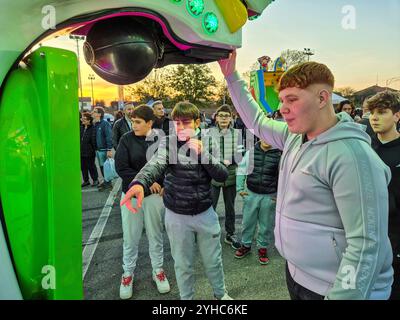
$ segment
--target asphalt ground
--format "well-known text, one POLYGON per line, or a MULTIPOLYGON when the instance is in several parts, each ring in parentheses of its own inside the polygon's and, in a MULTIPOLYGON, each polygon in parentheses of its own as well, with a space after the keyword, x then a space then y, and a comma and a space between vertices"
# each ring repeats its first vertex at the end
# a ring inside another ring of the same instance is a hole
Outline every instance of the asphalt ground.
MULTIPOLYGON (((88 262, 84 280, 84 297, 88 300, 118 300, 120 282, 122 271, 122 235, 121 218, 119 204, 121 193, 120 188, 114 188, 116 197, 110 196, 110 190, 99 192, 97 188, 87 187, 82 190, 82 198, 83 240, 82 249, 88 262), (104 223, 104 228, 99 234, 99 224, 104 223), (92 259, 88 259, 88 251, 93 253, 92 259), (92 234, 97 223, 96 236, 92 234)), ((268 249, 270 261, 268 265, 259 264, 254 242, 252 253, 242 259, 234 258, 234 250, 222 241, 225 234, 224 225, 225 219, 222 192, 217 208, 222 231, 221 238, 226 287, 230 296, 236 300, 288 300, 289 296, 286 286, 285 277, 284 260, 274 248, 268 249)), ((151 265, 148 250, 148 241, 144 232, 140 243, 138 260, 134 280, 132 300, 176 300, 180 299, 175 277, 173 261, 170 251, 169 240, 164 230, 164 267, 171 286, 171 291, 166 294, 159 294, 151 277, 151 265)), ((213 300, 213 293, 203 268, 199 254, 195 269, 196 284, 195 289, 195 299, 202 300, 213 300)), ((239 195, 235 203, 237 236, 241 235, 242 208, 243 202, 239 195)))

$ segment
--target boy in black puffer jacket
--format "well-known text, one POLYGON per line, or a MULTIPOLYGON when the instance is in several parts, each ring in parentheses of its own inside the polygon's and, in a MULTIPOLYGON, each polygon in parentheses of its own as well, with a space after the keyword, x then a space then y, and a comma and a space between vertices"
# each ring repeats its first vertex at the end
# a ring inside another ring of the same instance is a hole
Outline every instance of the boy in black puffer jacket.
POLYGON ((247 152, 238 169, 236 181, 237 191, 244 200, 243 209, 242 234, 242 245, 235 253, 235 258, 244 258, 250 251, 254 234, 258 225, 257 245, 258 247, 258 259, 261 265, 266 265, 269 261, 267 253, 267 247, 274 244, 274 230, 275 220, 276 198, 279 169, 279 162, 282 154, 280 150, 275 148, 263 141, 258 141, 253 150, 247 152))
POLYGON ((165 174, 163 200, 166 208, 165 219, 166 230, 171 244, 171 251, 175 264, 175 270, 177 282, 182 300, 194 299, 194 272, 193 267, 195 262, 196 242, 203 261, 204 267, 214 292, 215 298, 225 300, 231 299, 227 294, 225 288, 220 237, 221 230, 217 215, 212 206, 211 191, 211 179, 222 182, 228 178, 228 169, 213 156, 213 150, 203 147, 209 144, 200 140, 200 113, 196 106, 187 102, 180 102, 174 108, 172 113, 176 134, 163 139, 158 148, 158 152, 136 176, 130 185, 130 189, 121 203, 134 213, 138 210, 132 207, 131 198, 137 197, 137 207, 140 208, 143 197, 149 193, 149 188, 153 182, 165 174))

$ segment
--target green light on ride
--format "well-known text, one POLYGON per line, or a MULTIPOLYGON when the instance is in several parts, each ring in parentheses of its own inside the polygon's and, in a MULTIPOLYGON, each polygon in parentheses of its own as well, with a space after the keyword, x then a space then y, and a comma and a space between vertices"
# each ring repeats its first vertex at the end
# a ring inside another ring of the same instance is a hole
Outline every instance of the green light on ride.
POLYGON ((251 21, 258 19, 260 16, 261 15, 254 15, 250 17, 247 19, 251 21))
POLYGON ((207 13, 206 13, 203 19, 203 26, 206 32, 210 34, 212 34, 216 32, 218 28, 219 24, 219 22, 217 16, 213 13, 209 12, 207 13))
POLYGON ((187 9, 192 16, 197 17, 203 13, 204 9, 204 0, 187 0, 187 9))

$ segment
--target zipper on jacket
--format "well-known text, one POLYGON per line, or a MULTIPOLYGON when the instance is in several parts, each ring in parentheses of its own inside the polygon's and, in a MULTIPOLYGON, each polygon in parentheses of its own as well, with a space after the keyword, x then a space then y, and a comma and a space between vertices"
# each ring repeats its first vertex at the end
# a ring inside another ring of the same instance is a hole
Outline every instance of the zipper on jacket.
MULTIPOLYGON (((282 253, 283 256, 284 254, 284 246, 282 242, 281 220, 282 218, 282 208, 283 208, 286 201, 281 201, 281 203, 279 209, 279 235, 282 253)), ((283 169, 283 163, 287 158, 288 153, 293 144, 295 143, 299 136, 292 140, 286 152, 285 157, 281 163, 283 169)), ((287 178, 286 181, 283 192, 283 194, 286 194, 286 192, 289 182, 287 178)), ((295 160, 297 157, 297 156, 301 149, 302 145, 301 144, 295 155, 293 159, 295 160)), ((293 161, 290 168, 289 172, 289 176, 290 175, 293 165, 294 161, 293 161)))

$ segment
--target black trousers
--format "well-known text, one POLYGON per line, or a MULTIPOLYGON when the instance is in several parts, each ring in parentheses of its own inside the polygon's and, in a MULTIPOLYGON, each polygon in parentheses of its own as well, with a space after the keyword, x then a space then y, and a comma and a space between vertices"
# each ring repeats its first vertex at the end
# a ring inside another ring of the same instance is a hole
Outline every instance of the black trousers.
POLYGON ((323 300, 324 296, 318 294, 312 291, 307 289, 295 282, 290 273, 287 262, 286 263, 286 281, 291 300, 323 300))
POLYGON ((400 300, 400 258, 396 256, 399 253, 395 252, 393 254, 393 264, 392 264, 394 271, 394 281, 392 285, 392 290, 390 298, 390 300, 400 300))
POLYGON ((213 206, 214 210, 216 209, 220 193, 221 188, 222 188, 225 208, 225 230, 228 235, 233 235, 235 232, 235 210, 234 206, 236 195, 236 185, 231 186, 227 187, 219 187, 212 185, 212 190, 211 188, 213 206))
POLYGON ((98 174, 97 169, 95 165, 95 156, 91 157, 81 157, 81 169, 84 182, 89 182, 89 172, 93 181, 99 180, 98 179, 98 174))

